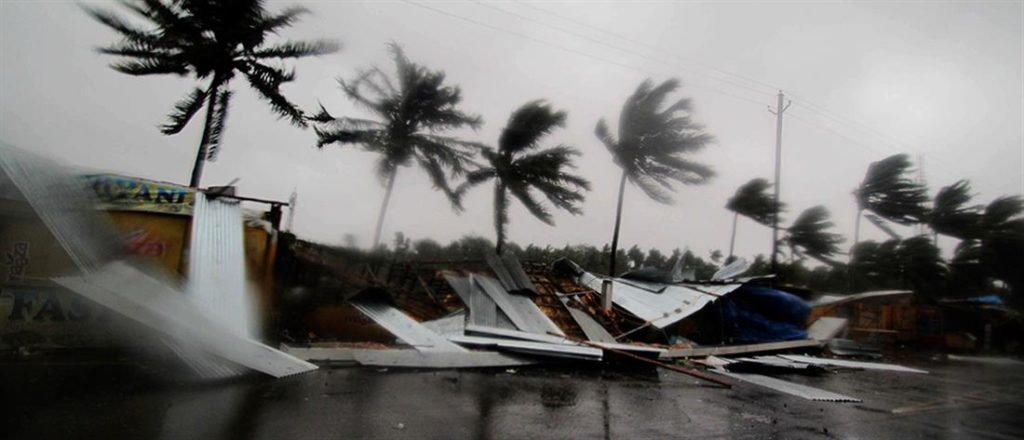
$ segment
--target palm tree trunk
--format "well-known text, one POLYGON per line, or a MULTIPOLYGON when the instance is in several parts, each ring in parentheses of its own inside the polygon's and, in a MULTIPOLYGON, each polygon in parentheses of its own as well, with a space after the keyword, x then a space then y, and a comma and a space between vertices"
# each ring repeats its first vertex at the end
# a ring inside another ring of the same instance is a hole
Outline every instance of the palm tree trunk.
POLYGON ((208 94, 206 109, 205 121, 197 154, 194 166, 191 174, 189 187, 198 188, 200 183, 201 178, 208 153, 208 144, 213 121, 213 117, 215 110, 215 104, 219 89, 221 85, 219 77, 215 76, 210 86, 208 94))
POLYGON ((496 254, 500 255, 503 247, 505 233, 504 228, 506 221, 507 223, 506 212, 505 188, 500 182, 495 182, 494 205, 495 213, 494 222, 496 233, 496 254))
POLYGON ((386 212, 393 189, 394 182, 397 174, 397 167, 391 173, 388 179, 385 196, 380 209, 376 226, 372 249, 376 249, 379 245, 384 220, 386 212))
POLYGON ((734 213, 734 220, 732 226, 732 231, 730 243, 729 254, 727 258, 727 261, 733 257, 734 251, 734 245, 736 233, 737 223, 738 217, 738 213, 734 213))
POLYGON ((616 260, 617 248, 621 221, 623 198, 625 185, 627 178, 626 170, 624 170, 621 177, 618 195, 618 200, 615 223, 611 248, 610 263, 608 273, 609 276, 615 276, 616 260))
POLYGON ((856 246, 859 242, 859 235, 860 223, 862 215, 862 209, 858 209, 857 211, 857 215, 855 223, 854 246, 856 246))

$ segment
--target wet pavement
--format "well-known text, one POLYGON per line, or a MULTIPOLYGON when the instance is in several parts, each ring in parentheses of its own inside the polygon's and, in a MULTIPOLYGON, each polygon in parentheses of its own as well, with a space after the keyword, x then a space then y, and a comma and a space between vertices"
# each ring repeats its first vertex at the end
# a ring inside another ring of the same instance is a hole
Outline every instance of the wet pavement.
POLYGON ((219 384, 201 384, 178 378, 185 374, 170 367, 174 360, 135 362, 133 356, 123 355, 105 361, 34 356, 1 360, 0 437, 35 439, 96 438, 208 439, 453 438, 659 438, 963 438, 1024 439, 1024 364, 992 365, 922 358, 901 363, 931 371, 928 375, 870 371, 844 371, 821 377, 787 376, 778 377, 863 399, 861 403, 813 402, 740 382, 731 390, 706 386, 687 376, 664 370, 581 369, 569 367, 540 367, 475 371, 416 371, 354 367, 332 368, 277 380, 253 375, 219 384))

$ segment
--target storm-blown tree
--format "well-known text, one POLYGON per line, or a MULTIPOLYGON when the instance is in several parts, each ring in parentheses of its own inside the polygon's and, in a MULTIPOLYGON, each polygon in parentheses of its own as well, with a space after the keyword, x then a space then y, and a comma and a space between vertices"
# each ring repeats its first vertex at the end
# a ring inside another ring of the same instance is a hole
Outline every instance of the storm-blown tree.
POLYGON ((839 246, 845 239, 839 234, 827 231, 835 225, 830 219, 829 211, 822 205, 809 208, 801 213, 791 226, 786 229, 786 236, 783 240, 790 247, 794 254, 807 256, 834 267, 840 264, 831 258, 840 252, 839 246))
POLYGON ((495 253, 500 254, 505 240, 508 221, 509 194, 513 195, 535 217, 549 225, 554 224, 552 215, 535 193, 542 195, 556 208, 578 215, 582 213, 580 205, 584 199, 582 192, 590 189, 590 183, 585 179, 569 172, 574 167, 573 157, 580 155, 577 150, 564 145, 538 150, 541 140, 555 130, 565 125, 566 112, 553 110, 548 104, 538 100, 527 103, 513 112, 499 139, 497 151, 485 147, 481 152, 489 165, 466 174, 466 183, 459 188, 459 193, 471 187, 494 179, 494 223, 496 234, 495 253))
POLYGON ((734 213, 728 258, 732 259, 734 252, 734 246, 738 217, 741 215, 765 226, 772 226, 774 217, 784 209, 784 204, 780 203, 776 206, 773 195, 768 192, 772 185, 764 178, 755 178, 740 186, 732 197, 727 201, 726 208, 734 213))
POLYGON ((691 100, 681 99, 667 106, 663 105, 670 94, 681 86, 677 80, 671 79, 657 85, 650 80, 644 81, 626 101, 621 112, 617 138, 613 135, 604 119, 597 123, 595 133, 610 152, 615 162, 622 170, 618 194, 618 201, 609 262, 609 275, 614 275, 625 185, 627 180, 637 186, 649 197, 658 202, 668 204, 673 201, 669 194, 675 190, 674 183, 693 185, 705 183, 715 174, 710 167, 693 161, 686 156, 701 150, 714 139, 704 131, 704 127, 693 120, 691 114, 691 100))
POLYGON ((871 164, 863 181, 854 192, 858 207, 854 239, 855 244, 859 242, 859 231, 861 214, 866 210, 886 220, 902 225, 908 225, 924 222, 928 216, 925 204, 927 200, 926 188, 911 178, 912 165, 908 156, 904 154, 897 154, 871 164))
POLYGON ((378 246, 383 223, 399 167, 417 165, 427 173, 435 188, 443 191, 456 211, 462 210, 459 196, 449 183, 449 178, 464 174, 481 145, 440 134, 445 132, 466 127, 478 128, 482 122, 479 116, 466 113, 458 108, 462 98, 460 87, 444 85, 445 75, 443 71, 434 71, 411 62, 398 44, 390 44, 390 49, 398 71, 393 79, 380 69, 375 67, 362 71, 351 81, 339 80, 341 88, 347 97, 376 116, 378 120, 332 116, 322 105, 318 114, 312 117, 320 148, 330 144, 361 146, 365 150, 379 154, 375 173, 387 188, 376 223, 373 248, 378 246))
POLYGON ((982 214, 982 207, 974 205, 968 206, 972 198, 968 181, 960 180, 953 184, 940 189, 934 199, 933 206, 928 215, 929 226, 938 234, 947 235, 962 240, 979 238, 982 214))
POLYGON ((205 105, 206 113, 200 143, 190 179, 190 186, 198 188, 205 160, 214 160, 220 147, 231 96, 230 82, 237 75, 241 75, 274 112, 297 126, 305 127, 302 111, 282 95, 279 87, 295 78, 294 70, 282 66, 281 60, 327 54, 337 50, 337 44, 325 40, 268 42, 269 37, 294 24, 308 10, 298 7, 288 7, 277 13, 267 11, 262 0, 141 0, 122 2, 123 6, 147 22, 148 27, 140 27, 112 11, 90 7, 83 7, 88 14, 120 35, 121 41, 99 49, 100 53, 121 57, 111 67, 120 72, 132 75, 170 74, 193 77, 206 85, 196 87, 176 105, 167 122, 160 127, 162 133, 172 135, 180 132, 205 105))
POLYGON ((1021 296, 1024 292, 1024 273, 1021 269, 1024 265, 1024 198, 1017 196, 1006 196, 994 200, 986 207, 981 220, 982 237, 981 244, 981 260, 985 267, 997 278, 1009 285, 1014 296, 1010 299, 1019 305, 1022 300, 1021 296))

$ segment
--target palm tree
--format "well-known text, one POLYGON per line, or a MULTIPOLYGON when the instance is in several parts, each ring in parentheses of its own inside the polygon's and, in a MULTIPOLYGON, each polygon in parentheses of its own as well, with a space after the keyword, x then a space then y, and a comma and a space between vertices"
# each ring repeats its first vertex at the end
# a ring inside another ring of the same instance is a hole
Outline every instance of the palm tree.
POLYGON ((268 13, 262 0, 140 0, 123 2, 124 7, 150 23, 149 28, 139 27, 111 11, 89 7, 83 7, 90 16, 120 34, 121 41, 99 49, 100 53, 121 57, 110 67, 120 72, 131 75, 171 74, 194 77, 198 81, 209 80, 205 85, 196 87, 177 104, 160 131, 167 136, 181 132, 203 106, 207 109, 199 147, 190 180, 191 187, 199 187, 204 161, 215 159, 221 143, 231 95, 230 82, 237 75, 244 76, 250 85, 270 106, 275 113, 300 127, 306 126, 302 111, 281 94, 280 86, 295 79, 295 72, 279 64, 281 60, 327 54, 336 51, 338 47, 335 43, 323 40, 309 41, 287 41, 275 44, 268 43, 267 37, 293 24, 308 10, 298 7, 289 7, 278 13, 268 13))
POLYGON ((508 217, 509 194, 515 197, 533 216, 550 225, 554 224, 551 214, 541 201, 535 197, 534 190, 544 196, 553 206, 577 215, 582 213, 580 205, 584 199, 582 192, 590 189, 589 181, 568 172, 569 168, 575 168, 572 157, 580 155, 578 151, 570 147, 562 145, 537 151, 540 141, 557 128, 565 127, 566 112, 556 111, 540 100, 527 103, 513 112, 499 139, 497 152, 490 148, 482 149, 482 155, 490 164, 467 174, 466 181, 458 190, 459 194, 469 188, 494 179, 494 223, 496 234, 495 253, 500 254, 505 240, 508 217))
POLYGON ((835 225, 829 218, 831 213, 823 206, 819 205, 809 208, 802 212, 790 227, 786 229, 787 234, 784 240, 796 255, 805 255, 834 267, 840 265, 831 258, 840 252, 839 246, 844 240, 840 234, 833 233, 826 231, 835 225))
POLYGON ((690 160, 686 156, 700 150, 713 141, 712 137, 704 131, 703 126, 693 121, 691 114, 691 103, 689 99, 682 99, 665 107, 663 105, 669 94, 680 87, 679 80, 671 79, 656 86, 649 80, 644 81, 624 103, 620 117, 617 140, 603 118, 596 125, 595 133, 611 153, 615 162, 622 170, 618 194, 618 201, 609 264, 609 275, 614 275, 624 191, 627 179, 642 190, 650 198, 658 202, 668 204, 672 202, 669 193, 675 190, 674 182, 685 184, 704 184, 715 174, 710 167, 690 160))
POLYGON ((1024 288, 1024 273, 1020 269, 1024 264, 1024 199, 1019 196, 1005 196, 992 201, 985 209, 982 215, 981 226, 982 235, 981 246, 981 259, 987 269, 997 278, 1003 281, 1010 286, 1014 296, 1012 300, 1019 304, 1024 288))
POLYGON ((903 225, 925 222, 927 211, 925 205, 927 198, 925 186, 913 181, 909 176, 912 171, 912 165, 907 154, 897 154, 871 164, 863 181, 854 192, 858 206, 854 243, 859 243, 859 229, 861 214, 867 210, 886 220, 903 225))
POLYGON ((953 184, 940 189, 934 199, 933 206, 928 215, 928 223, 936 234, 943 234, 962 240, 978 238, 980 223, 982 215, 980 206, 966 206, 972 199, 969 182, 965 180, 960 180, 953 184))
POLYGON ((771 226, 775 215, 784 209, 784 204, 780 203, 778 207, 775 205, 773 196, 766 191, 773 185, 764 178, 755 178, 740 186, 732 197, 728 200, 726 208, 734 213, 734 218, 728 256, 731 260, 733 256, 738 217, 742 215, 756 222, 766 226, 771 226))
POLYGON ((445 75, 443 71, 433 71, 411 62, 397 44, 391 43, 389 47, 397 69, 395 78, 391 78, 380 69, 375 67, 362 71, 351 81, 339 80, 340 87, 347 97, 376 116, 380 120, 373 120, 332 116, 322 105, 319 113, 310 118, 314 122, 319 148, 334 143, 341 145, 360 145, 364 150, 374 152, 380 156, 376 166, 376 174, 386 186, 386 193, 379 212, 373 243, 374 249, 378 246, 384 219, 398 169, 416 164, 426 172, 436 188, 443 191, 457 212, 462 209, 458 194, 450 187, 448 179, 464 173, 481 145, 438 134, 465 127, 477 128, 483 123, 479 116, 467 114, 456 108, 462 99, 461 92, 457 86, 444 85, 445 75))

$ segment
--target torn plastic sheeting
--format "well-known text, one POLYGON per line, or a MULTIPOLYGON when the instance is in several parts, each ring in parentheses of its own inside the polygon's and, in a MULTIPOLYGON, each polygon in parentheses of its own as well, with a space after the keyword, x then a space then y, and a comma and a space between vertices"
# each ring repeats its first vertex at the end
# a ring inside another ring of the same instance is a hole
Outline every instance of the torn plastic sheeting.
POLYGON ((560 335, 564 335, 563 331, 554 324, 539 308, 530 298, 520 295, 511 294, 507 291, 493 278, 475 275, 472 279, 476 288, 482 289, 486 294, 519 330, 541 334, 545 334, 550 331, 560 335))
POLYGON ((563 358, 600 361, 603 353, 602 349, 574 345, 549 343, 473 336, 454 336, 448 338, 452 341, 461 344, 482 347, 489 347, 507 351, 529 354, 563 358))
MULTIPOLYGON (((664 328, 677 322, 691 315, 716 299, 716 297, 690 288, 674 285, 666 285, 664 290, 660 293, 656 293, 624 283, 614 278, 612 298, 613 303, 658 328, 664 328)), ((579 282, 598 292, 601 292, 602 279, 590 273, 584 272, 579 276, 579 282)))
POLYGON ((277 377, 281 377, 316 370, 316 366, 274 349, 233 331, 214 321, 185 298, 183 293, 123 262, 116 262, 80 277, 54 278, 55 282, 125 316, 170 336, 176 343, 196 348, 249 368, 277 377))
POLYGON ((928 374, 928 371, 892 364, 872 362, 864 362, 812 357, 801 355, 779 355, 777 356, 791 361, 817 365, 824 365, 848 368, 900 372, 909 373, 928 374))
POLYGON ((420 351, 449 352, 460 352, 466 350, 451 342, 444 337, 434 332, 390 305, 376 299, 358 296, 347 301, 354 307, 407 344, 420 351))

